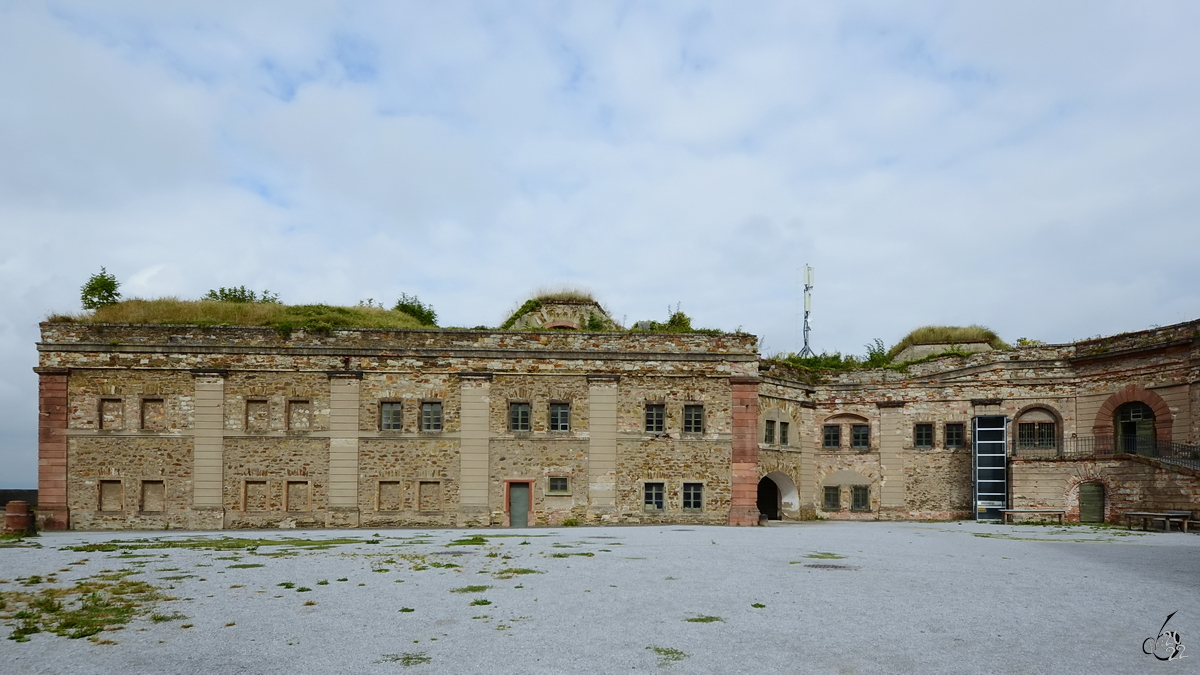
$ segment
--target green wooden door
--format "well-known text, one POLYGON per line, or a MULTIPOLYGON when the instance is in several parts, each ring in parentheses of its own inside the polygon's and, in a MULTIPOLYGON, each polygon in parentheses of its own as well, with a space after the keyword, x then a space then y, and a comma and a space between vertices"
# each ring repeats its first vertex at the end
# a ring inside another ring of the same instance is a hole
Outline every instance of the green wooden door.
POLYGON ((1086 523, 1097 523, 1104 522, 1105 493, 1103 484, 1098 483, 1085 483, 1080 486, 1080 521, 1086 523))
POLYGON ((509 489, 509 518, 511 527, 528 527, 529 497, 529 483, 511 483, 509 489))

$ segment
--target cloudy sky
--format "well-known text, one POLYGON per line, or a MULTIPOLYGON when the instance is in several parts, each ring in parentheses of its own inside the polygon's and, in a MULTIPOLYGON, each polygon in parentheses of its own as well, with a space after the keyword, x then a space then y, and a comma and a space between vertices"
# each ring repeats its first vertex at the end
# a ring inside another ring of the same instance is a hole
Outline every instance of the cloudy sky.
POLYGON ((0 488, 36 484, 36 324, 50 313, 79 311, 79 286, 103 265, 120 279, 125 296, 195 298, 218 285, 270 288, 288 303, 384 301, 409 292, 434 305, 443 325, 495 325, 537 288, 565 284, 590 288, 618 320, 663 319, 676 302, 700 325, 759 334, 767 353, 800 349, 799 268, 816 267, 813 343, 817 350, 859 353, 876 336, 891 344, 917 325, 984 323, 1011 341, 1023 337, 1060 342, 1200 318, 1200 159, 1200 5, 1194 2, 518 2, 171 2, 0 2, 0 488))

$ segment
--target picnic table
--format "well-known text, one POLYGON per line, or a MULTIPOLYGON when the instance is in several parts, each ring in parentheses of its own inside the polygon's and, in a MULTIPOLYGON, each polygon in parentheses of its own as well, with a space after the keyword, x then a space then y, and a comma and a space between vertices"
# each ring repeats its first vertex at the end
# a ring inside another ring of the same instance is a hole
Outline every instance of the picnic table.
POLYGON ((1127 529, 1132 529, 1133 520, 1141 520, 1143 530, 1148 530, 1148 524, 1161 520, 1164 524, 1164 531, 1170 532, 1170 524, 1174 522, 1179 523, 1183 532, 1187 534, 1189 520, 1192 515, 1190 511, 1167 511, 1163 512, 1127 512, 1123 514, 1127 521, 1127 529))
POLYGON ((1001 509, 1002 519, 1002 523, 1008 523, 1010 515, 1014 513, 1029 514, 1036 514, 1053 516, 1057 516, 1059 524, 1064 524, 1065 510, 1036 508, 1026 508, 1024 509, 1001 509))

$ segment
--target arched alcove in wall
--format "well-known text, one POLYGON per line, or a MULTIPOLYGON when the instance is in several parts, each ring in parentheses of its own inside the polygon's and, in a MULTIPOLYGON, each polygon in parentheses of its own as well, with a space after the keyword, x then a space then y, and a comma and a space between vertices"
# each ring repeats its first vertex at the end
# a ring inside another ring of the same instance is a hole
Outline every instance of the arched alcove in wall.
POLYGON ((786 473, 779 471, 773 471, 768 473, 760 479, 758 490, 758 507, 760 514, 765 515, 769 519, 777 520, 781 519, 785 513, 793 513, 797 511, 799 506, 798 492, 795 483, 786 473))
POLYGON ((1156 393, 1132 383, 1109 397, 1101 407, 1097 413, 1093 427, 1093 435, 1097 437, 1116 437, 1116 419, 1118 410, 1127 404, 1135 402, 1142 402, 1152 411, 1156 441, 1170 441, 1173 416, 1167 403, 1156 393))

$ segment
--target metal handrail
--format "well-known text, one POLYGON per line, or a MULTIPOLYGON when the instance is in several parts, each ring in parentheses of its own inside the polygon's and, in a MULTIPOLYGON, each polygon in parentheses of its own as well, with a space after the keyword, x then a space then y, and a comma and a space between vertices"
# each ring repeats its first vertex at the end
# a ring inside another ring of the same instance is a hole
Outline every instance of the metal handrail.
POLYGON ((1132 454, 1168 460, 1181 461, 1188 464, 1200 463, 1200 446, 1134 436, 1125 437, 1105 436, 1064 438, 1052 444, 1043 442, 1030 444, 1023 444, 1014 439, 1011 451, 1012 457, 1032 459, 1071 459, 1112 456, 1118 454, 1132 454))

